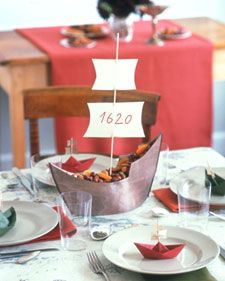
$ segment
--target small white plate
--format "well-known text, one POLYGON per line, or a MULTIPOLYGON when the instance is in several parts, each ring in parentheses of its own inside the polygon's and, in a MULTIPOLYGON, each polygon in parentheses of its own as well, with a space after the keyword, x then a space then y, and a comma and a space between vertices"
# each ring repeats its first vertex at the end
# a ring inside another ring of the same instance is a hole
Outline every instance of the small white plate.
POLYGON ((65 38, 60 40, 60 45, 64 46, 62 47, 71 48, 92 48, 96 46, 96 42, 94 41, 90 41, 89 43, 85 44, 77 44, 77 45, 75 44, 73 45, 69 43, 70 38, 69 40, 69 38, 65 38))
POLYGON ((43 204, 26 201, 2 201, 2 205, 3 211, 11 207, 14 207, 16 212, 16 222, 15 226, 11 229, 4 235, 0 239, 0 246, 8 246, 15 245, 27 242, 42 236, 50 231, 57 225, 58 221, 58 216, 56 212, 52 208, 48 206, 43 204))
MULTIPOLYGON (((176 195, 177 193, 177 188, 180 181, 179 179, 182 177, 185 177, 189 175, 190 174, 195 176, 197 180, 198 179, 204 181, 205 175, 205 167, 201 166, 203 167, 195 167, 187 170, 181 173, 170 180, 170 188, 176 195)), ((225 196, 211 195, 210 202, 211 205, 215 204, 216 205, 225 205, 225 196)), ((217 174, 224 178, 225 178, 225 168, 212 168, 213 171, 217 174)))
POLYGON ((60 31, 61 34, 67 36, 74 37, 84 35, 88 38, 92 39, 96 39, 103 38, 109 35, 109 29, 105 26, 98 26, 94 29, 92 30, 90 25, 81 25, 80 26, 70 27, 63 27, 60 31))
MULTIPOLYGON (((55 156, 46 158, 38 162, 35 166, 34 171, 32 171, 32 172, 37 180, 41 183, 50 186, 55 186, 55 184, 52 177, 50 169, 48 164, 51 163, 56 163, 61 161, 61 159, 62 155, 57 155, 55 156)), ((73 154, 74 157, 78 160, 86 159, 91 158, 96 158, 94 162, 90 168, 89 169, 94 172, 98 172, 102 170, 104 170, 110 167, 110 157, 97 154, 88 154, 82 153, 84 154, 73 154)), ((117 159, 113 159, 113 165, 117 165, 116 164, 118 160, 117 159)), ((63 155, 63 157, 65 156, 67 155, 63 155)), ((70 156, 69 154, 68 157, 70 156)))
POLYGON ((167 40, 174 40, 185 39, 191 37, 192 34, 191 31, 184 31, 176 34, 176 33, 167 34, 162 31, 159 31, 157 34, 160 39, 167 40))
POLYGON ((157 240, 151 241, 151 226, 139 226, 137 227, 133 227, 118 232, 112 235, 104 242, 102 250, 106 258, 114 264, 125 269, 140 273, 149 274, 168 275, 189 272, 197 270, 206 266, 216 258, 219 254, 219 248, 215 242, 209 237, 199 232, 188 229, 178 227, 166 226, 167 232, 167 239, 161 239, 161 243, 168 244, 174 244, 185 243, 185 247, 177 257, 172 259, 156 260, 145 259, 138 250, 134 244, 134 242, 147 243, 157 243, 157 240))

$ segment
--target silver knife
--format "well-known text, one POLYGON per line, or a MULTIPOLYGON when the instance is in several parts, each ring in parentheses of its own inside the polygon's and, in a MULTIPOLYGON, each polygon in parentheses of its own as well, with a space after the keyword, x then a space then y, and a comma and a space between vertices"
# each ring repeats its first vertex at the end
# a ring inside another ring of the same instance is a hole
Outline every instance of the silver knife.
POLYGON ((30 194, 34 196, 35 194, 35 192, 32 187, 32 183, 26 176, 22 174, 20 170, 16 167, 13 167, 12 170, 13 174, 14 173, 21 183, 26 189, 30 194))
POLYGON ((2 259, 16 257, 22 256, 26 254, 38 251, 47 251, 60 250, 61 248, 60 243, 57 239, 57 241, 50 241, 34 243, 23 245, 13 246, 5 247, 1 247, 0 250, 0 259, 2 259))
POLYGON ((223 258, 224 260, 225 258, 225 249, 223 247, 219 246, 220 248, 220 254, 223 258))

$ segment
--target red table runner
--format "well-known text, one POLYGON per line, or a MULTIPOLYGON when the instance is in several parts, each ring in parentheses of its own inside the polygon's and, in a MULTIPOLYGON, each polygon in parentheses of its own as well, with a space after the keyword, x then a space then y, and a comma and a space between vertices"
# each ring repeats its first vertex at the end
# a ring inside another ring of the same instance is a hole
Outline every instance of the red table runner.
MULTIPOLYGON (((150 35, 151 24, 147 21, 141 21, 134 24, 134 37, 131 43, 120 43, 119 52, 119 58, 139 58, 135 76, 137 89, 155 92, 161 95, 156 125, 153 129, 153 135, 163 132, 164 142, 169 144, 170 149, 178 149, 197 146, 210 146, 212 129, 212 57, 213 47, 210 42, 198 36, 194 35, 187 39, 166 41, 164 46, 160 47, 147 45, 146 42, 150 35)), ((64 37, 60 33, 60 27, 53 27, 49 28, 35 28, 18 30, 25 36, 48 54, 51 61, 51 76, 53 85, 93 85, 95 78, 95 73, 91 58, 115 58, 115 42, 109 37, 97 41, 97 46, 91 49, 79 48, 64 48, 58 42, 64 37)), ((87 119, 72 119, 64 118, 56 120, 57 147, 59 151, 64 151, 66 140, 72 137, 77 140, 78 151, 110 152, 110 140, 82 138, 88 124, 87 119)), ((115 153, 121 154, 132 152, 140 140, 133 140, 119 139, 120 143, 115 143, 115 153)), ((159 22, 159 27, 175 25, 175 23, 165 20, 159 22)))

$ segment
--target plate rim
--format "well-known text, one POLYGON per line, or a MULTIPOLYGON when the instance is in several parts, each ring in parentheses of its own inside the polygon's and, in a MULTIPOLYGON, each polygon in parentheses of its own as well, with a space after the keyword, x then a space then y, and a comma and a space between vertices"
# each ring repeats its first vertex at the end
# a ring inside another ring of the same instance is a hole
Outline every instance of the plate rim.
MULTIPOLYGON (((100 26, 101 33, 97 33, 91 32, 85 33, 85 32, 81 30, 84 36, 85 36, 90 39, 96 39, 103 38, 109 35, 110 31, 106 26, 100 26)), ((74 33, 67 30, 70 26, 65 26, 60 29, 60 33, 65 36, 71 36, 69 37, 78 36, 82 36, 80 35, 75 35, 76 33, 75 31, 74 33)))
MULTIPOLYGON (((36 211, 37 206, 41 208, 42 216, 44 211, 52 215, 52 222, 46 222, 46 228, 31 237, 23 238, 19 240, 10 241, 8 240, 4 242, 0 241, 0 249, 2 248, 1 247, 17 245, 26 243, 38 238, 48 233, 55 228, 58 223, 58 215, 56 211, 51 207, 45 204, 34 202, 22 200, 3 200, 2 203, 3 208, 6 209, 10 207, 14 207, 16 210, 16 208, 19 204, 19 208, 25 207, 27 211, 33 210, 32 206, 36 205, 35 209, 36 211)), ((0 237, 1 238, 3 238, 7 236, 7 232, 4 236, 0 237)), ((18 216, 18 212, 16 212, 17 217, 18 216)), ((31 219, 32 223, 33 222, 35 221, 31 219)), ((22 209, 20 209, 21 213, 22 209)))
POLYGON ((162 34, 162 30, 157 32, 157 36, 161 39, 166 40, 175 40, 186 39, 192 36, 192 32, 190 30, 186 30, 183 32, 179 34, 172 34, 170 35, 162 34))
MULTIPOLYGON (((95 157, 97 160, 97 157, 105 158, 110 159, 110 156, 98 154, 92 153, 75 153, 71 155, 78 155, 82 157, 95 157)), ((47 185, 51 187, 55 187, 56 186, 52 178, 52 181, 47 180, 49 179, 43 180, 42 178, 38 177, 34 178, 41 183, 45 185, 47 185)), ((43 159, 39 161, 39 163, 42 162, 46 161, 48 159, 54 158, 55 156, 55 158, 60 156, 60 154, 56 154, 56 155, 51 156, 43 159)), ((94 162, 90 168, 95 165, 95 162, 94 162)), ((115 161, 117 161, 117 158, 115 158, 115 161)), ((63 155, 65 155, 64 153, 63 155)))
MULTIPOLYGON (((164 272, 154 271, 138 270, 135 268, 132 269, 132 266, 124 266, 126 265, 120 263, 121 259, 118 259, 118 262, 116 263, 109 257, 111 256, 106 254, 107 246, 106 246, 109 242, 111 239, 115 239, 115 234, 117 237, 120 233, 124 232, 128 232, 133 230, 133 227, 127 228, 113 234, 107 238, 104 242, 102 246, 102 250, 103 254, 109 261, 118 266, 124 269, 135 272, 144 274, 155 275, 173 275, 185 273, 194 271, 202 268, 206 266, 216 259, 218 257, 219 253, 219 247, 215 241, 210 237, 204 234, 194 230, 176 226, 171 226, 165 225, 165 228, 176 229, 182 230, 186 232, 191 232, 204 237, 204 238, 209 240, 214 244, 216 252, 215 257, 210 260, 204 262, 206 263, 200 262, 199 266, 193 267, 188 267, 178 271, 173 272, 169 271, 164 272)), ((135 228, 139 228, 150 229, 151 227, 150 225, 146 226, 147 225, 140 225, 138 226, 134 226, 135 228)), ((121 240, 117 239, 117 248, 118 252, 121 246, 118 241, 120 241, 121 240)))
MULTIPOLYGON (((181 172, 181 173, 176 175, 170 179, 170 182, 169 187, 172 192, 176 194, 177 194, 177 190, 174 182, 174 185, 173 183, 177 177, 183 173, 187 172, 188 171, 200 168, 206 168, 203 166, 195 166, 197 167, 193 167, 181 172)), ((225 205, 225 196, 213 195, 211 195, 210 200, 210 204, 213 205, 221 205, 221 206, 225 205), (224 200, 224 202, 220 202, 223 200, 224 200)), ((225 171, 225 167, 212 167, 213 171, 217 171, 221 169, 224 169, 225 171)))
POLYGON ((96 41, 94 41, 94 40, 87 44, 82 46, 74 46, 70 45, 68 41, 69 41, 69 38, 62 38, 62 40, 61 38, 59 42, 60 44, 60 45, 66 48, 78 48, 76 49, 84 48, 88 48, 86 49, 92 48, 96 46, 96 41))

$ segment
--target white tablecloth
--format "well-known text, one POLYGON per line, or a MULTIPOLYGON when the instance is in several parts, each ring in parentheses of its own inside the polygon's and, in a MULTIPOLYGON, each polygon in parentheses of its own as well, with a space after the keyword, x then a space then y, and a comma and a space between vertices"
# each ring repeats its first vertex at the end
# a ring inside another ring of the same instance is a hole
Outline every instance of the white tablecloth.
MULTIPOLYGON (((75 252, 59 251, 43 252, 34 259, 23 265, 15 264, 15 260, 12 259, 0 260, 0 280, 9 281, 38 281, 42 280, 49 281, 76 281, 103 280, 103 276, 94 274, 89 267, 86 256, 86 252, 94 249, 98 253, 106 268, 112 281, 140 281, 145 278, 140 274, 125 270, 111 264, 103 255, 101 249, 103 242, 99 241, 93 241, 89 236, 85 237, 87 244, 87 248, 85 251, 75 252)), ((169 166, 168 177, 169 179, 179 172, 188 168, 200 165, 208 166, 208 162, 211 167, 225 167, 225 158, 211 148, 194 148, 185 150, 173 151, 169 152, 169 166)), ((131 224, 156 224, 156 219, 152 217, 150 211, 153 206, 162 206, 161 203, 151 194, 142 206, 126 214, 114 215, 106 217, 102 217, 94 218, 99 221, 111 223, 120 223, 127 227, 131 224)), ((2 194, 3 200, 32 200, 30 194, 21 187, 10 189, 6 187, 8 181, 0 176, 0 187, 2 194)), ((210 218, 208 225, 208 235, 225 247, 225 225, 224 221, 214 218, 210 218)), ((212 276, 218 281, 225 281, 225 262, 220 256, 214 261, 206 267, 212 276)), ((170 213, 168 217, 160 218, 160 224, 173 225, 177 226, 179 223, 179 215, 175 213, 170 213)), ((53 200, 57 195, 56 191, 53 189, 42 189, 39 195, 44 199, 53 200)), ((155 181, 152 188, 159 187, 155 181)), ((10 177, 11 172, 7 172, 10 177)), ((182 275, 179 280, 182 280, 182 275)))

